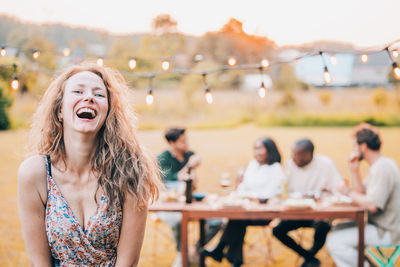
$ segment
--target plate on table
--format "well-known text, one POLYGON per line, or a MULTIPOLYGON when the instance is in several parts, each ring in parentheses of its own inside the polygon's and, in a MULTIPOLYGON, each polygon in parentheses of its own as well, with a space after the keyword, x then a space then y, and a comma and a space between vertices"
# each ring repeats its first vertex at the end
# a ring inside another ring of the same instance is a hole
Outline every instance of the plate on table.
POLYGON ((352 204, 352 199, 349 197, 344 195, 338 194, 339 195, 334 195, 330 200, 331 205, 338 206, 348 206, 352 204))
POLYGON ((314 200, 312 199, 306 199, 290 198, 292 199, 288 199, 283 202, 283 205, 285 209, 294 210, 303 210, 312 209, 316 204, 314 200))

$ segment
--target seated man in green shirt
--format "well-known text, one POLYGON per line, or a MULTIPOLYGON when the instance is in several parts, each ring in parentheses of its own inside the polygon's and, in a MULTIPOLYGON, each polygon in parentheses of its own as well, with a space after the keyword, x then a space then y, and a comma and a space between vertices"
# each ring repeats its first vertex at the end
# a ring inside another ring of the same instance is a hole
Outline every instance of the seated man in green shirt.
POLYGON ((169 145, 169 149, 166 150, 158 156, 158 161, 161 168, 163 172, 162 177, 163 181, 167 184, 171 182, 183 181, 186 177, 190 168, 193 172, 200 164, 201 160, 200 156, 189 150, 188 145, 187 138, 185 133, 185 129, 179 128, 171 128, 166 132, 165 137, 169 145))
MULTIPOLYGON (((162 171, 162 178, 168 190, 174 190, 178 191, 180 182, 185 180, 190 171, 190 175, 193 180, 194 187, 196 187, 197 181, 195 170, 200 164, 201 160, 200 156, 189 150, 185 129, 181 128, 171 128, 165 132, 165 137, 170 147, 158 156, 159 165, 162 171)), ((177 253, 173 267, 179 267, 182 265, 181 261, 180 244, 181 212, 158 212, 158 217, 172 228, 174 238, 176 245, 177 253)), ((217 219, 206 220, 207 229, 206 234, 206 243, 217 233, 221 226, 223 220, 217 219)), ((199 248, 199 242, 196 245, 197 251, 199 248)))

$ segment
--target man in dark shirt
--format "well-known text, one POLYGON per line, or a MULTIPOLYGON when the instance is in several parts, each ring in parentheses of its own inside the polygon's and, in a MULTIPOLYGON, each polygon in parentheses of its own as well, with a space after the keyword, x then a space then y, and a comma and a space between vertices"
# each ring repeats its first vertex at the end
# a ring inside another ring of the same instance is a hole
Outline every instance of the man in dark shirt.
MULTIPOLYGON (((161 176, 168 190, 174 190, 179 191, 179 184, 189 176, 193 179, 193 186, 196 187, 197 181, 195 170, 200 164, 201 160, 200 156, 189 150, 185 129, 181 128, 171 128, 165 132, 165 137, 169 145, 169 148, 160 154, 158 158, 159 165, 162 171, 161 176)), ((179 267, 183 264, 181 263, 180 242, 181 220, 181 212, 158 212, 159 218, 171 227, 176 245, 177 253, 173 267, 179 267)), ((222 222, 220 219, 211 219, 206 221, 207 230, 206 233, 206 243, 217 233, 221 226, 222 222)), ((195 245, 199 250, 199 242, 195 245)))
POLYGON ((163 172, 162 174, 162 178, 165 183, 171 182, 182 181, 186 178, 190 168, 192 172, 193 170, 199 166, 201 161, 200 156, 189 150, 188 145, 187 138, 185 133, 185 129, 179 128, 173 128, 166 131, 165 137, 170 147, 158 156, 158 161, 163 172))

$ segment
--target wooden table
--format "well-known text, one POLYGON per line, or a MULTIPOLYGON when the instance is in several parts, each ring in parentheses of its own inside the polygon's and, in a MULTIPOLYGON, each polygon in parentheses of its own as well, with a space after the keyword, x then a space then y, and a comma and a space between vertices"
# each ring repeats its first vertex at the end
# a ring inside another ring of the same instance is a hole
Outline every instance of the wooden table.
MULTIPOLYGON (((365 210, 359 207, 349 206, 327 206, 317 205, 314 209, 304 210, 289 210, 285 209, 281 206, 277 205, 253 204, 245 208, 240 207, 218 208, 212 207, 206 203, 200 202, 196 202, 191 204, 179 203, 158 203, 150 207, 150 211, 180 211, 182 214, 181 237, 181 245, 182 261, 183 267, 188 267, 188 224, 190 220, 200 220, 200 245, 204 246, 205 234, 204 225, 207 218, 249 219, 257 220, 278 218, 284 220, 322 220, 345 219, 350 219, 355 220, 358 226, 359 239, 358 246, 358 266, 362 267, 364 260, 364 234, 366 215, 365 210)), ((204 266, 204 258, 201 257, 200 266, 204 266)))

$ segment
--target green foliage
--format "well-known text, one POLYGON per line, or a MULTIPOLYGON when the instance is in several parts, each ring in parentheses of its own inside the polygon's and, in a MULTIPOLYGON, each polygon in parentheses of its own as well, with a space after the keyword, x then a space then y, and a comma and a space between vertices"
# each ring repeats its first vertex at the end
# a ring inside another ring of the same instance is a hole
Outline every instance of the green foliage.
POLYGON ((282 64, 280 67, 278 77, 274 82, 274 88, 278 90, 288 91, 291 90, 295 90, 299 88, 306 86, 300 82, 297 77, 294 69, 291 64, 286 63, 288 64, 282 64))
POLYGON ((287 108, 294 107, 296 104, 296 98, 294 92, 290 90, 286 90, 283 94, 281 98, 277 104, 278 107, 283 107, 287 108))
POLYGON ((135 46, 135 44, 131 38, 127 37, 119 37, 121 38, 116 38, 111 46, 107 59, 107 64, 122 71, 130 71, 128 64, 128 59, 133 56, 137 55, 137 49, 135 46))
POLYGON ((331 103, 332 97, 332 93, 331 91, 323 90, 318 92, 318 96, 321 102, 326 106, 327 106, 331 103))
POLYGON ((388 94, 384 87, 379 87, 371 93, 372 100, 374 104, 380 108, 387 106, 388 102, 388 94))
POLYGON ((5 86, 6 82, 1 82, 0 85, 0 130, 6 130, 10 128, 10 120, 9 116, 8 111, 12 103, 12 98, 7 94, 7 90, 5 86))
POLYGON ((39 35, 35 35, 27 41, 23 48, 24 48, 24 52, 26 57, 29 59, 30 63, 35 63, 37 62, 40 66, 49 70, 55 70, 56 66, 55 58, 56 56, 56 46, 50 41, 44 37, 39 35), (32 48, 37 48, 40 50, 40 54, 39 58, 35 61, 32 57, 32 48))
POLYGON ((256 124, 262 126, 354 126, 362 122, 366 122, 373 125, 378 126, 400 126, 400 117, 396 115, 374 116, 369 116, 349 115, 351 114, 343 115, 321 115, 299 114, 295 114, 291 113, 284 116, 278 116, 269 114, 265 114, 260 116, 256 119, 256 124))

